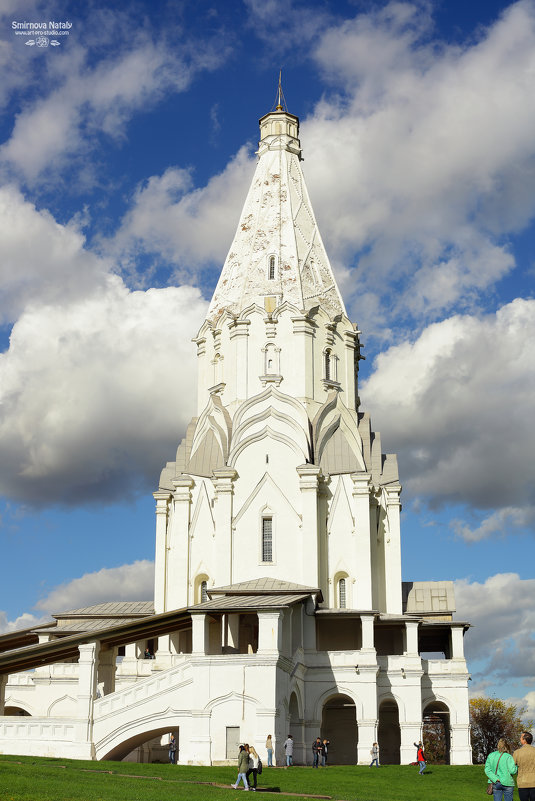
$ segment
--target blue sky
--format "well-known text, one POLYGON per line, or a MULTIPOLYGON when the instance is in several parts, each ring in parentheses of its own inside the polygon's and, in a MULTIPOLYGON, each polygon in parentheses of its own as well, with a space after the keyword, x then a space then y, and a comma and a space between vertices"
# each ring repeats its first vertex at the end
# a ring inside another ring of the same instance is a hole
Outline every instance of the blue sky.
POLYGON ((253 171, 259 118, 273 106, 279 67, 289 110, 300 116, 305 175, 322 234, 351 318, 359 323, 366 346, 359 393, 387 452, 398 452, 403 488, 403 579, 455 579, 458 617, 475 623, 466 641, 475 690, 524 700, 535 713, 535 642, 533 427, 535 302, 533 297, 535 218, 535 3, 471 2, 239 2, 39 3, 4 0, 0 5, 0 530, 4 560, 0 630, 29 625, 53 612, 115 598, 130 600, 151 598, 154 539, 154 492, 162 465, 173 456, 193 409, 196 380, 192 337, 199 328, 232 237, 253 171), (12 22, 70 21, 57 46, 27 45, 12 22))

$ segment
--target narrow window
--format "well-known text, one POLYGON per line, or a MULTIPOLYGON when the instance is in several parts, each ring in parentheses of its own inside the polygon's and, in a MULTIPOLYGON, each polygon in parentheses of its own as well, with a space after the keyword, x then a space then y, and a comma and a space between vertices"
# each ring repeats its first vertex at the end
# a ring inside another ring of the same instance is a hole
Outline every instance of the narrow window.
POLYGON ((269 262, 268 275, 269 280, 274 280, 275 278, 275 258, 276 257, 272 256, 269 258, 269 262))
POLYGON ((208 601, 207 586, 207 581, 205 580, 201 582, 201 603, 208 601))
POLYGON ((328 351, 325 351, 325 379, 330 381, 331 377, 331 354, 330 350, 326 350, 328 351))
POLYGON ((262 562, 273 562, 272 556, 273 554, 272 545, 272 518, 262 518, 262 562))
POLYGON ((339 604, 339 608, 346 608, 346 581, 344 577, 339 580, 338 586, 339 604))

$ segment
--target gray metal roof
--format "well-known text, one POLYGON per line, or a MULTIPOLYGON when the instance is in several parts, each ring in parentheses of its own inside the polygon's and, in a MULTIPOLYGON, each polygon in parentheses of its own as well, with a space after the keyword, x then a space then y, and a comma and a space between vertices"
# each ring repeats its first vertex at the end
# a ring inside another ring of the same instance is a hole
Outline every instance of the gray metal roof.
POLYGON ((248 609, 252 610, 261 609, 286 607, 304 600, 309 596, 309 592, 302 593, 271 595, 231 595, 220 597, 214 599, 188 608, 188 611, 193 612, 241 610, 248 609))
POLYGON ((134 617, 149 615, 154 614, 154 605, 152 601, 113 602, 113 601, 63 612, 52 615, 57 619, 76 617, 97 617, 101 618, 134 617))
POLYGON ((312 588, 302 585, 283 581, 271 578, 265 577, 221 587, 210 589, 208 591, 209 596, 216 595, 231 595, 265 593, 267 594, 301 593, 311 594, 320 592, 319 588, 312 588))

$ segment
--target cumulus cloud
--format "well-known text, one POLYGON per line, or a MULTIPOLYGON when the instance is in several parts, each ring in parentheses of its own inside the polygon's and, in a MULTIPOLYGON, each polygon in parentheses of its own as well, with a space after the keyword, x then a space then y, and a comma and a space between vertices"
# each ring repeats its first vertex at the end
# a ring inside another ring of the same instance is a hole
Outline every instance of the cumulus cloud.
POLYGON ((468 309, 477 304, 478 296, 514 268, 514 259, 503 236, 521 229, 533 218, 535 207, 535 141, 531 134, 535 127, 535 101, 531 82, 535 69, 535 4, 530 1, 514 5, 476 41, 463 46, 450 46, 432 39, 428 13, 420 4, 393 3, 327 29, 316 47, 315 58, 335 92, 325 96, 302 126, 309 187, 327 244, 338 261, 359 260, 353 276, 353 307, 369 332, 383 326, 383 317, 370 316, 360 297, 368 291, 381 296, 385 316, 435 319, 458 304, 468 309))
POLYGON ((137 189, 130 209, 113 239, 101 243, 104 251, 114 256, 128 272, 136 271, 136 258, 141 253, 152 254, 159 263, 176 265, 172 278, 190 278, 199 266, 213 262, 223 262, 232 238, 254 169, 254 162, 249 157, 247 148, 243 147, 229 163, 223 172, 212 177, 205 187, 195 188, 191 171, 174 167, 169 169, 161 176, 154 176, 137 189))
MULTIPOLYGON (((373 413, 374 424, 383 436, 383 447, 398 453, 405 491, 409 496, 426 498, 431 504, 457 503, 470 505, 483 510, 503 510, 471 537, 477 540, 496 532, 511 521, 518 525, 533 519, 532 455, 535 444, 535 433, 531 420, 535 396, 535 386, 531 343, 535 335, 535 301, 517 299, 490 315, 480 316, 458 315, 429 326, 414 342, 406 342, 392 347, 377 357, 373 374, 361 387, 361 397, 373 413)), ((467 527, 457 521, 457 531, 470 540, 467 527)))
POLYGON ((63 226, 58 224, 46 209, 39 210, 24 198, 19 189, 13 185, 0 186, 0 323, 13 322, 29 304, 38 303, 50 304, 63 303, 83 298, 85 294, 105 285, 106 276, 110 265, 86 249, 83 236, 74 224, 63 226))
POLYGON ((141 560, 128 564, 113 568, 104 568, 93 573, 89 573, 58 586, 36 604, 36 609, 52 614, 62 611, 74 609, 111 601, 139 601, 152 600, 154 589, 154 562, 147 560, 141 560))
POLYGON ((46 622, 50 622, 50 617, 46 615, 42 617, 27 613, 22 614, 13 620, 9 620, 7 615, 4 611, 0 610, 0 634, 6 634, 23 629, 32 628, 46 622))
POLYGON ((130 292, 118 277, 109 276, 105 286, 85 298, 62 304, 35 306, 25 311, 13 327, 9 350, 0 355, 0 441, 3 447, 0 462, 0 490, 11 498, 37 505, 55 503, 78 504, 97 499, 116 500, 122 493, 155 485, 163 462, 173 457, 174 444, 193 411, 196 381, 193 346, 190 341, 203 318, 207 306, 197 289, 183 287, 130 292))
POLYGON ((467 660, 480 664, 474 678, 493 682, 493 684, 526 679, 530 685, 535 669, 535 579, 520 579, 516 573, 502 573, 490 577, 482 583, 462 579, 455 582, 455 591, 458 619, 471 621, 473 627, 465 636, 465 648, 467 660))
MULTIPOLYGON (((200 40, 188 38, 178 29, 174 30, 176 39, 170 44, 163 34, 155 42, 147 22, 142 26, 126 12, 112 12, 97 8, 90 21, 91 31, 100 28, 104 37, 115 31, 114 47, 111 52, 102 48, 103 41, 95 42, 90 35, 83 41, 93 46, 85 47, 79 42, 77 47, 55 54, 54 59, 41 62, 39 91, 34 100, 26 103, 18 112, 10 138, 0 149, 0 160, 31 185, 60 177, 62 168, 72 166, 73 159, 79 160, 78 168, 87 172, 88 166, 84 161, 96 145, 101 134, 117 140, 124 138, 124 126, 138 110, 146 110, 170 94, 185 90, 198 72, 213 69, 225 59, 230 50, 220 37, 216 44, 208 38, 200 40), (132 30, 132 35, 124 36, 124 29, 132 30)), ((78 18, 78 24, 84 25, 84 18, 78 18)))

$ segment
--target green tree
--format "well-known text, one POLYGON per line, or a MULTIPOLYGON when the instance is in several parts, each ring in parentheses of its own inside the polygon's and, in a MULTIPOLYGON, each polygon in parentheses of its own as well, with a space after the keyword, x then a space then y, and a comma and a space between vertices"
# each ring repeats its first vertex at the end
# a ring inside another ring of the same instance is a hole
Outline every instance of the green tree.
POLYGON ((499 699, 482 697, 477 697, 470 700, 471 743, 474 763, 480 764, 484 763, 489 753, 496 750, 498 739, 502 738, 508 743, 510 750, 519 747, 520 734, 525 728, 530 728, 532 724, 525 722, 522 718, 526 711, 525 707, 509 704, 499 699))

